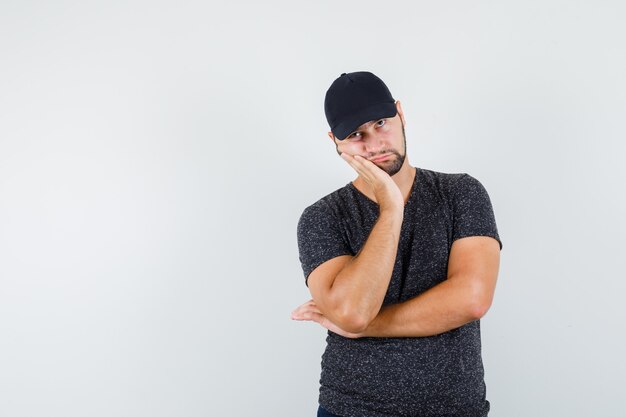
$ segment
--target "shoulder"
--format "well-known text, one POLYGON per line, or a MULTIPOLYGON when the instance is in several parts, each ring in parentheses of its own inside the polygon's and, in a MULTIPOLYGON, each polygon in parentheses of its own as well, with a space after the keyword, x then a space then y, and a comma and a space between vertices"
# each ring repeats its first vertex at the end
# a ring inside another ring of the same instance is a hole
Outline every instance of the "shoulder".
POLYGON ((423 168, 417 168, 420 175, 423 180, 438 184, 442 186, 449 186, 462 177, 469 174, 463 173, 452 173, 437 171, 429 169, 423 168))
POLYGON ((472 186, 482 185, 477 178, 467 173, 453 173, 443 172, 422 168, 418 168, 418 172, 420 175, 423 182, 429 183, 435 185, 440 188, 450 191, 456 191, 457 188, 462 188, 463 186, 474 185, 472 186))
POLYGON ((456 193, 456 189, 466 181, 468 177, 474 179, 468 173, 455 173, 443 172, 422 168, 417 168, 417 175, 419 175, 419 180, 423 187, 430 189, 433 193, 438 195, 447 201, 452 194, 456 193))
POLYGON ((452 211, 456 211, 466 206, 471 203, 485 203, 489 202, 489 196, 484 186, 476 177, 464 172, 454 173, 436 171, 427 169, 419 168, 420 181, 424 190, 434 196, 439 201, 444 204, 452 211))
POLYGON ((460 175, 454 182, 451 187, 451 192, 454 198, 489 198, 486 189, 479 179, 469 174, 465 173, 460 175))
POLYGON ((318 199, 318 200, 303 209, 299 222, 300 224, 312 221, 318 221, 322 218, 333 217, 338 217, 353 196, 351 194, 349 188, 349 184, 348 184, 318 199))

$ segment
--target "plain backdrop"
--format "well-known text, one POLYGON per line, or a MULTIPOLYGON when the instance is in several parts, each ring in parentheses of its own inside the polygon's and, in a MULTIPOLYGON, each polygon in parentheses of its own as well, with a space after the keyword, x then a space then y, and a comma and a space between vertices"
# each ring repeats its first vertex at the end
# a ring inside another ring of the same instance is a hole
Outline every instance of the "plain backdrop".
POLYGON ((335 153, 323 112, 324 91, 343 72, 369 70, 382 78, 405 110, 408 153, 412 165, 442 172, 466 172, 479 179, 489 192, 502 242, 501 265, 494 303, 481 322, 485 376, 492 417, 615 416, 625 413, 624 304, 626 262, 623 253, 626 206, 624 157, 626 133, 626 7, 622 1, 313 1, 219 2, 183 1, 0 1, 0 416, 7 417, 315 416, 317 405, 321 356, 327 331, 315 323, 289 320, 292 309, 310 298, 298 259, 296 225, 303 208, 356 178, 355 172, 335 153))

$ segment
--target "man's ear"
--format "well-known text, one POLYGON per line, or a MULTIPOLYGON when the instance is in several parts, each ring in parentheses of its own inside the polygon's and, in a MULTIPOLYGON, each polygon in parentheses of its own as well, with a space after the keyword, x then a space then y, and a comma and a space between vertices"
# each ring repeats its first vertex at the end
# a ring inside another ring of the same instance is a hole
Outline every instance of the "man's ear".
POLYGON ((333 143, 335 143, 335 139, 333 134, 330 130, 328 133, 328 135, 329 137, 333 143))
POLYGON ((402 109, 401 104, 399 100, 397 100, 395 104, 396 104, 397 111, 400 116, 403 126, 406 126, 406 123, 402 109))

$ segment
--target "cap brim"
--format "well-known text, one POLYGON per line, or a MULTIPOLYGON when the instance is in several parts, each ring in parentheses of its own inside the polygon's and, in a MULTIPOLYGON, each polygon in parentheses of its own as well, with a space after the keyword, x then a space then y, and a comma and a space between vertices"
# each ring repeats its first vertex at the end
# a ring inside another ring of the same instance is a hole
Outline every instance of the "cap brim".
POLYGON ((344 140, 348 135, 354 131, 361 125, 370 121, 385 118, 395 117, 397 113, 397 109, 394 102, 384 102, 382 103, 378 103, 361 110, 348 118, 338 125, 332 130, 333 134, 340 140, 344 140))

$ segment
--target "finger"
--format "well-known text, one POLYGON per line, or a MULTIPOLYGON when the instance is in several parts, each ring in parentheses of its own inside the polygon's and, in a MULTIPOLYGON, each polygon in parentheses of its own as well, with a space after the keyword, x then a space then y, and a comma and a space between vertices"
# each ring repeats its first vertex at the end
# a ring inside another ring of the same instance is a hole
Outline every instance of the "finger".
POLYGON ((316 322, 320 324, 325 327, 327 326, 327 321, 326 317, 322 314, 321 313, 311 312, 310 314, 311 320, 316 322))
POLYGON ((307 303, 307 304, 303 305, 299 307, 291 313, 291 318, 296 320, 300 319, 308 314, 312 312, 312 313, 323 314, 323 313, 316 305, 307 303))
POLYGON ((344 152, 343 151, 340 155, 350 166, 358 172, 359 172, 359 167, 356 165, 355 160, 353 155, 348 154, 344 152))
POLYGON ((348 162, 352 162, 352 165, 357 172, 358 172, 369 181, 373 180, 384 172, 381 168, 366 158, 365 158, 360 155, 353 155, 351 160, 348 162))
POLYGON ((373 177, 378 177, 382 174, 386 174, 384 170, 374 163, 366 158, 359 155, 355 155, 355 159, 356 163, 360 163, 360 166, 362 170, 368 173, 373 177))
POLYGON ((293 317, 294 320, 305 321, 314 321, 320 323, 324 320, 324 316, 322 314, 311 311, 308 311, 301 313, 295 317, 293 317))
POLYGON ((300 315, 301 314, 303 310, 303 306, 299 306, 291 312, 291 317, 293 318, 300 315))
POLYGON ((310 300, 300 305, 295 309, 293 310, 294 312, 305 307, 309 305, 312 305, 310 304, 315 302, 313 301, 315 300, 311 299, 310 300))
POLYGON ((305 311, 305 308, 303 306, 299 306, 299 307, 292 311, 291 316, 292 314, 292 317, 300 315, 305 311))
POLYGON ((310 310, 311 307, 306 303, 304 304, 299 306, 299 307, 292 311, 291 316, 293 319, 297 319, 303 316, 306 312, 310 310))
POLYGON ((344 153, 340 154, 345 161, 361 176, 368 180, 371 180, 371 175, 361 162, 365 158, 363 158, 358 155, 352 155, 344 153))
POLYGON ((323 314, 321 310, 316 306, 311 306, 310 309, 310 311, 317 312, 315 313, 323 314))

